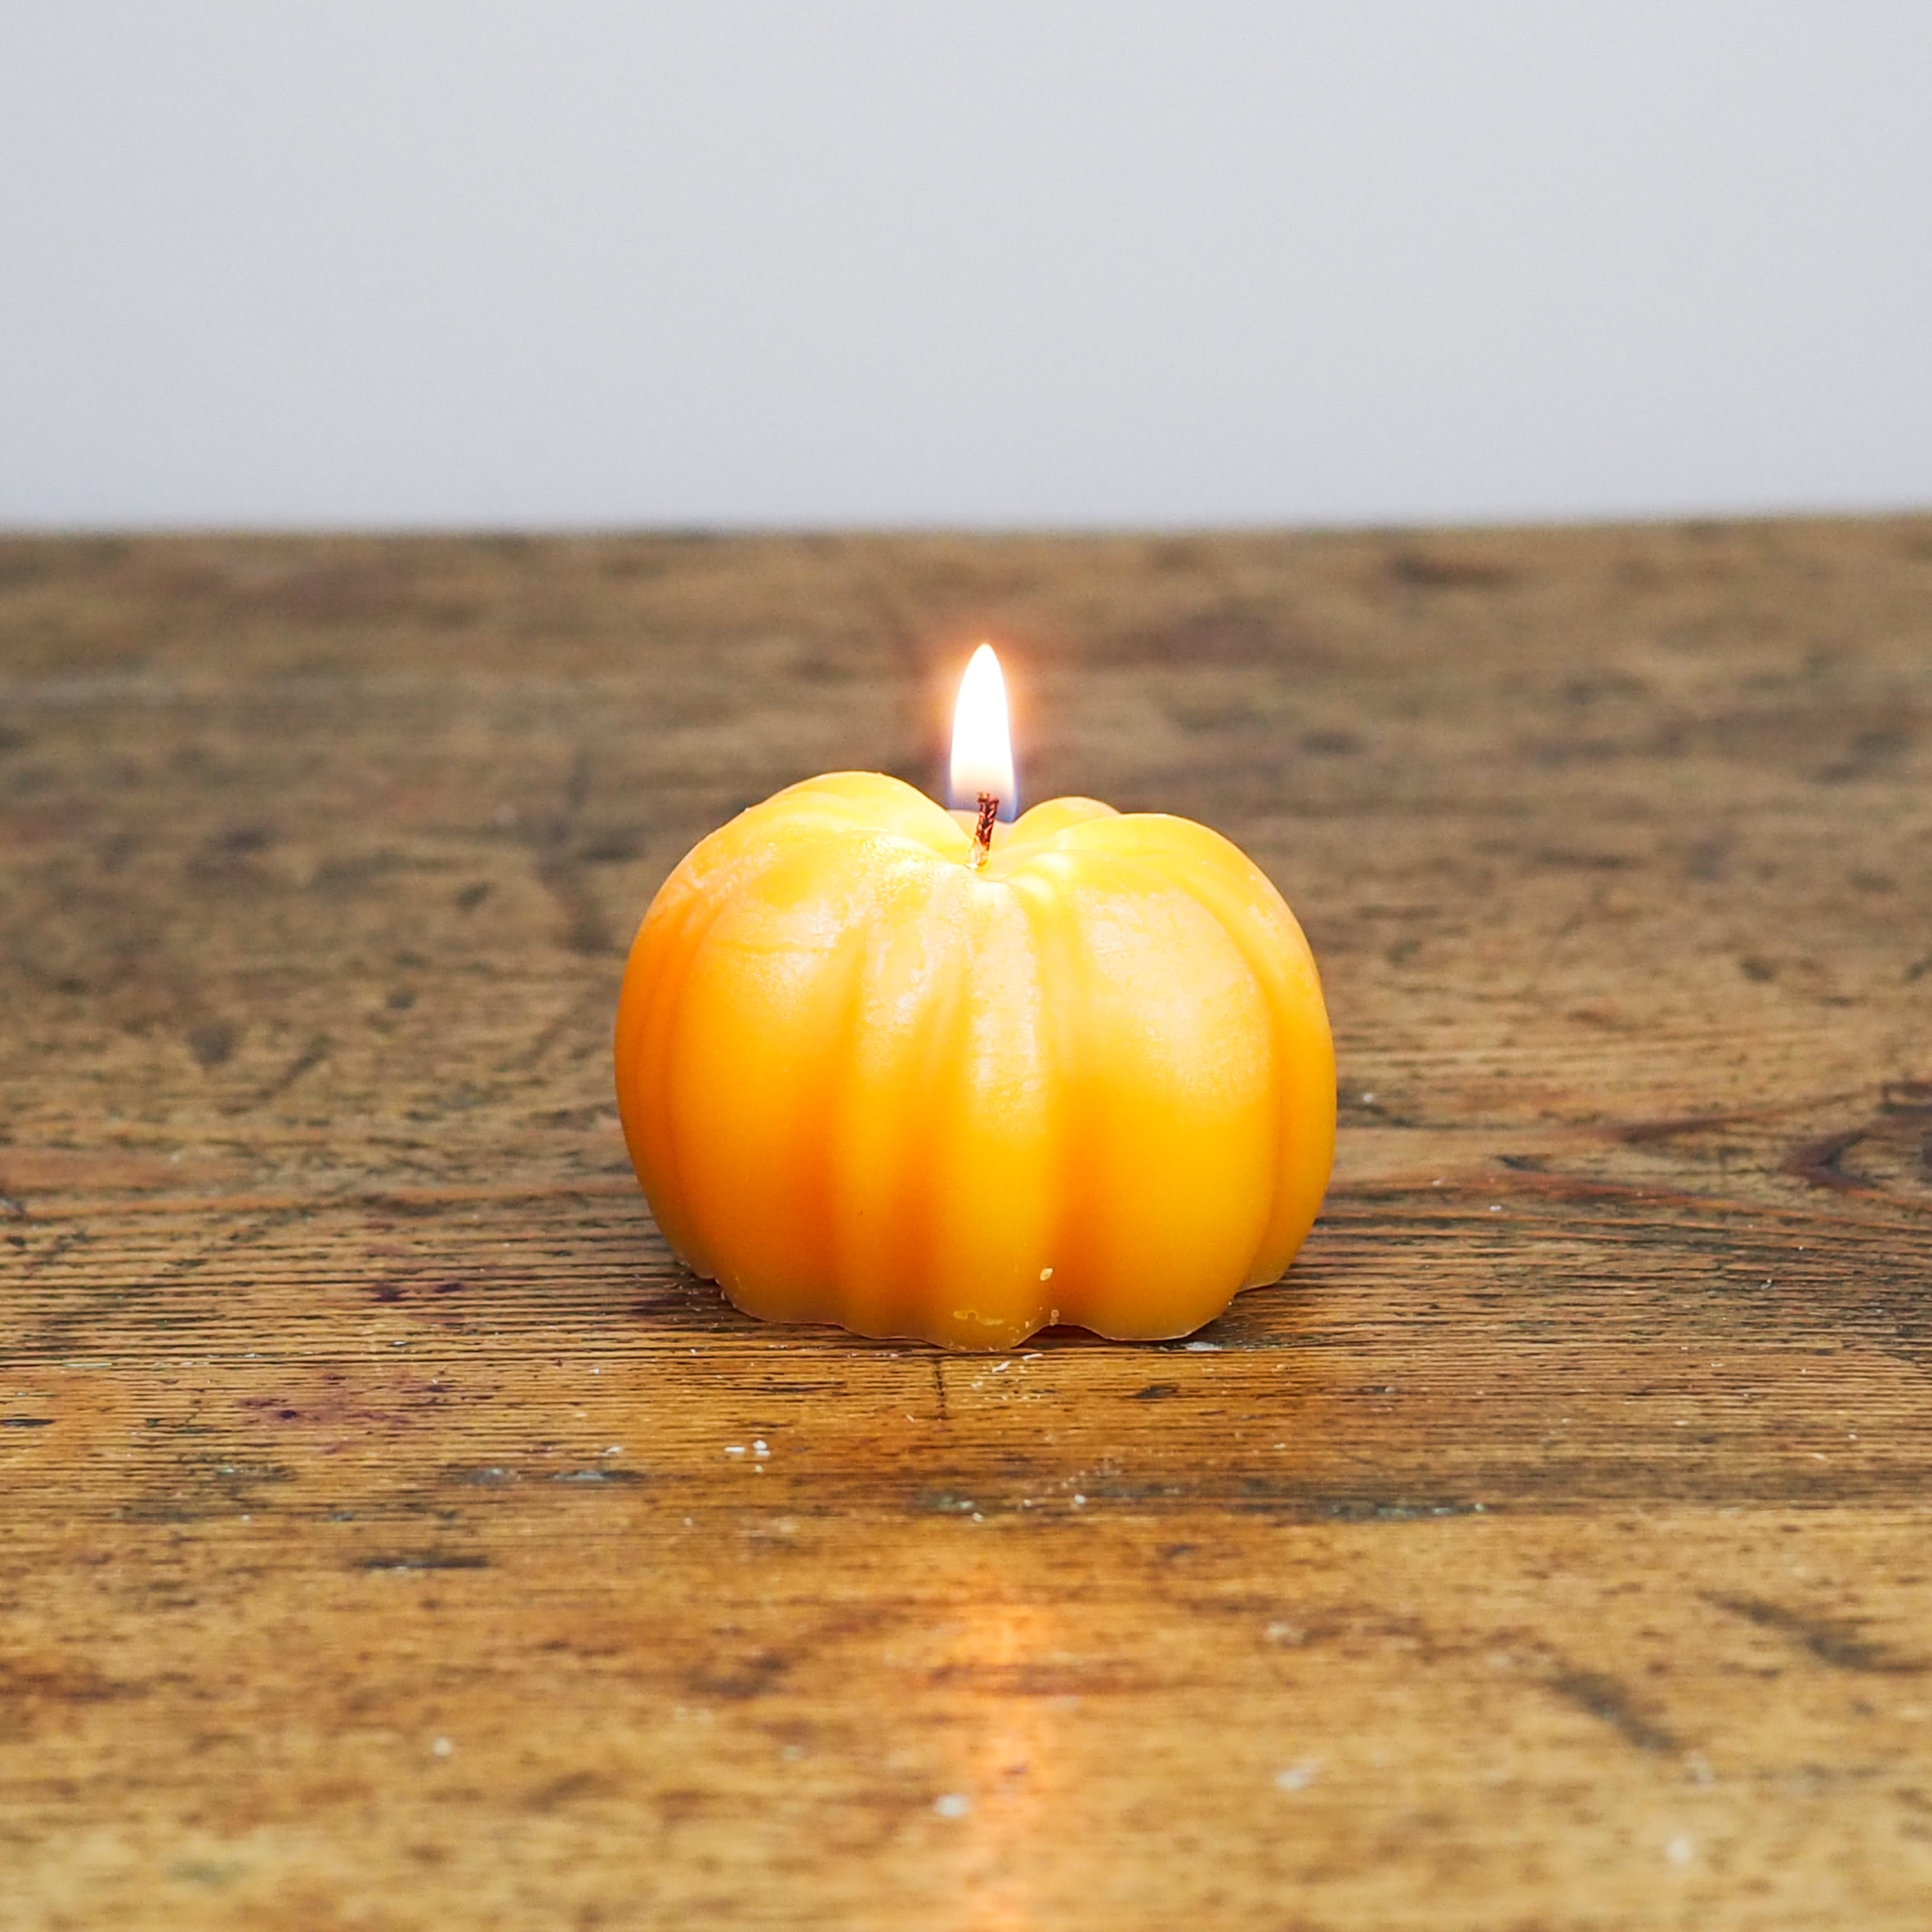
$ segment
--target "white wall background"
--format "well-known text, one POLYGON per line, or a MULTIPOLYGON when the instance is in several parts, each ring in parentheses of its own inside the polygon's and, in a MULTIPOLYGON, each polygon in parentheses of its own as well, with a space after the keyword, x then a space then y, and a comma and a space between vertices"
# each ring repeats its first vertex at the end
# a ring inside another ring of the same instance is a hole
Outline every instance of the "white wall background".
POLYGON ((1924 0, 0 0, 0 524, 1187 524, 1503 518, 1932 504, 1932 6, 1924 0))

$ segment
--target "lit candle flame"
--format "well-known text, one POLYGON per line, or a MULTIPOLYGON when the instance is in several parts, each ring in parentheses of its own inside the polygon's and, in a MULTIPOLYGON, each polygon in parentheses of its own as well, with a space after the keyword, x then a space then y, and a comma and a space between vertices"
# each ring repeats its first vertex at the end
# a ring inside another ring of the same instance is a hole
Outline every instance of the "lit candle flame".
POLYGON ((1017 790, 1011 748, 1005 687, 998 661, 990 645, 982 643, 974 653, 962 679, 956 708, 950 772, 951 800, 956 807, 970 809, 988 795, 999 801, 999 816, 1010 820, 1017 811, 1017 790))

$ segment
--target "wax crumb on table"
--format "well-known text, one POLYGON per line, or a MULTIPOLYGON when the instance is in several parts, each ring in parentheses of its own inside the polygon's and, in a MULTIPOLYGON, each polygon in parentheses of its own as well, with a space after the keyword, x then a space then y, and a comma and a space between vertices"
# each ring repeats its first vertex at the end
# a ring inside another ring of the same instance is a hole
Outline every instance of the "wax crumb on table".
POLYGON ((968 1815, 971 1808, 970 1798, 964 1793, 950 1792, 940 1796, 934 1801, 933 1810, 940 1816, 948 1819, 958 1819, 968 1815))
POLYGON ((1295 1792, 1306 1789, 1313 1780, 1318 1769, 1318 1761, 1309 1760, 1283 1769, 1276 1774, 1274 1780, 1276 1788, 1286 1792, 1295 1792))

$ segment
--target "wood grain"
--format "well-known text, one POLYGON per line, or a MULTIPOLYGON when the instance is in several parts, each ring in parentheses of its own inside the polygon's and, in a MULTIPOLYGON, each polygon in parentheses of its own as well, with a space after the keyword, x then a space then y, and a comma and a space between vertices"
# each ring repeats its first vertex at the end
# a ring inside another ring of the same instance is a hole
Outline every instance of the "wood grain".
POLYGON ((0 1928, 1220 1927, 1242 1929, 1922 1927, 1932 1904, 1932 520, 1508 532, 1154 538, 10 539, 0 555, 0 1928), (1012 1356, 970 1359, 748 1322, 670 1262, 627 1174, 608 1091, 608 1030, 623 946, 654 886, 694 839, 735 808, 814 770, 872 766, 932 784, 956 667, 982 634, 1002 644, 1019 709, 1024 787, 1196 815, 1246 845, 1296 905, 1324 968, 1342 1058, 1342 1144, 1330 1202, 1297 1269, 1188 1344, 1123 1348, 1058 1330, 1012 1356))

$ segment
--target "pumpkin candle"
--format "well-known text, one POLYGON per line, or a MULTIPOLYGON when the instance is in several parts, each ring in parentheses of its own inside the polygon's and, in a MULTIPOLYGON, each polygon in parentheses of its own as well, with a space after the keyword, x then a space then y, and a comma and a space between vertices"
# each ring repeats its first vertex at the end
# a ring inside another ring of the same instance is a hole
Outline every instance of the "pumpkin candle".
POLYGON ((1012 1346, 1044 1326, 1075 1323, 1118 1340, 1175 1337, 1214 1318, 1239 1289, 1276 1279, 1312 1226, 1330 1170, 1336 1116, 1333 1047, 1316 966, 1296 920, 1268 878, 1233 844, 1198 824, 1064 796, 1004 823, 1014 787, 998 663, 982 646, 962 688, 952 758, 957 814, 888 776, 844 772, 790 786, 706 837, 673 872, 648 910, 628 961, 615 1028, 617 1100, 628 1149, 652 1210, 673 1251, 750 1314, 978 1349, 1012 1346))

